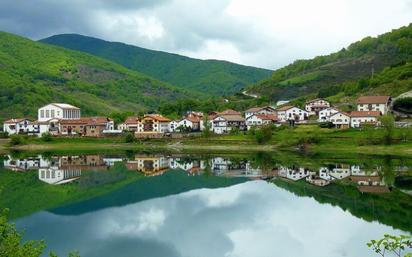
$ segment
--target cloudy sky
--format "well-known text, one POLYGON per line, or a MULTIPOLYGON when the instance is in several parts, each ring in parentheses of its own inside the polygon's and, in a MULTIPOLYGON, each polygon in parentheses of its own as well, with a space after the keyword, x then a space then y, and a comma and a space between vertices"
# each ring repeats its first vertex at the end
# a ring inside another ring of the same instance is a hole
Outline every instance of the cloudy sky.
POLYGON ((339 50, 351 43, 369 35, 374 36, 408 24, 412 21, 412 0, 227 0, 92 0, 0 0, 0 30, 6 31, 37 39, 61 33, 77 33, 101 38, 112 41, 118 41, 153 49, 167 51, 204 59, 222 59, 244 64, 274 69, 289 63, 296 59, 309 58, 339 50))

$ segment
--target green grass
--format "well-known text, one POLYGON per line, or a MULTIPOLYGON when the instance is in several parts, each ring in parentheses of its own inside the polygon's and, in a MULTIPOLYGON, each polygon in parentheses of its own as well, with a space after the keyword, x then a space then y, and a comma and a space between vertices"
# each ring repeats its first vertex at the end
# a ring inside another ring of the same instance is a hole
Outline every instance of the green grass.
POLYGON ((36 42, 11 34, 0 32, 0 122, 13 117, 23 117, 36 118, 38 108, 51 102, 67 102, 82 108, 82 115, 107 115, 112 112, 123 112, 127 111, 136 112, 147 110, 156 110, 162 103, 188 97, 193 95, 168 84, 151 78, 138 72, 130 70, 122 66, 100 58, 84 53, 36 42))

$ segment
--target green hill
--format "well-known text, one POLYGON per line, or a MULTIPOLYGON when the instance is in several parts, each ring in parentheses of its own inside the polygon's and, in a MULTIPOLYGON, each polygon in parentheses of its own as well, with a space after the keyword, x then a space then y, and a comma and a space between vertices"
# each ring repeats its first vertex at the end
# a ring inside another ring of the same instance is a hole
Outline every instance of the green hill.
POLYGON ((344 96, 353 96, 361 94, 380 93, 391 94, 395 96, 412 88, 412 24, 374 38, 368 37, 345 48, 338 52, 325 56, 320 56, 310 60, 298 60, 291 64, 274 72, 270 78, 248 87, 248 92, 269 98, 269 100, 291 99, 301 97, 336 97, 333 99, 344 101, 344 96))
POLYGON ((163 102, 173 101, 178 98, 185 98, 188 94, 181 90, 137 72, 129 70, 120 65, 111 62, 88 54, 70 50, 37 42, 8 33, 0 32, 0 119, 23 116, 36 117, 37 108, 47 103, 54 102, 67 102, 81 107, 83 113, 87 115, 98 114, 106 114, 118 111, 133 111, 137 112, 143 109, 155 109, 163 102))
POLYGON ((245 66, 223 61, 211 60, 199 60, 165 52, 155 51, 121 43, 111 42, 89 37, 73 34, 63 34, 54 36, 41 40, 42 42, 60 46, 70 49, 82 51, 107 59, 122 65, 130 69, 138 71, 158 79, 189 90, 194 90, 211 95, 230 95, 239 91, 247 85, 257 82, 265 78, 269 77, 272 71, 268 70, 245 66))

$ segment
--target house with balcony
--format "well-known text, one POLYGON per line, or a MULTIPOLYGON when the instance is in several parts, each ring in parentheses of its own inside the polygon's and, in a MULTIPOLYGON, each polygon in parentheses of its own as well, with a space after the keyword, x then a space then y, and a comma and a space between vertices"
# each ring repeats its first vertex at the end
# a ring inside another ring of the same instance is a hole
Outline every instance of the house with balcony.
POLYGON ((218 113, 214 116, 210 116, 211 126, 211 130, 216 134, 221 134, 228 133, 234 129, 236 129, 242 131, 246 130, 246 125, 245 120, 241 115, 240 113, 230 109, 223 112, 218 113))
POLYGON ((95 137, 103 137, 106 130, 107 131, 114 131, 114 122, 112 119, 105 117, 84 117, 79 119, 61 120, 59 122, 59 127, 60 135, 67 136, 74 136, 95 137))
POLYGON ((306 102, 305 106, 305 110, 310 114, 308 115, 319 115, 319 112, 330 107, 330 102, 327 101, 323 99, 318 98, 318 99, 311 100, 306 102))
POLYGON ((277 115, 275 114, 253 114, 253 115, 246 118, 246 125, 248 130, 252 128, 253 127, 258 127, 271 125, 276 123, 277 121, 277 115))
POLYGON ((279 108, 276 110, 277 114, 277 118, 279 122, 286 122, 290 121, 301 122, 307 120, 310 114, 306 111, 294 106, 292 106, 286 105, 288 106, 283 106, 279 108))
POLYGON ((136 131, 135 132, 136 137, 141 138, 155 138, 162 137, 167 133, 171 132, 170 129, 170 124, 171 120, 159 114, 148 114, 143 117, 144 118, 139 118, 138 121, 138 126, 136 131))

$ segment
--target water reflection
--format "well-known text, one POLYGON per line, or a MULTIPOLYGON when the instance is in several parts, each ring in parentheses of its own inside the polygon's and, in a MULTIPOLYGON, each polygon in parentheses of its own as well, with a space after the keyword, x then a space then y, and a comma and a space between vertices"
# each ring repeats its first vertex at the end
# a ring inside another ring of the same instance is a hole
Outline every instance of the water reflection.
POLYGON ((80 155, 64 156, 46 156, 38 155, 33 157, 17 158, 10 155, 6 156, 3 164, 6 169, 19 172, 30 171, 38 171, 38 178, 43 182, 54 185, 66 184, 78 180, 82 177, 82 171, 108 171, 118 163, 124 164, 127 170, 139 172, 146 176, 159 176, 170 170, 177 169, 183 170, 189 175, 197 175, 208 174, 216 176, 233 177, 242 177, 252 179, 271 179, 276 177, 292 181, 298 181, 303 180, 307 183, 317 186, 324 187, 341 180, 346 180, 356 185, 359 191, 370 193, 389 193, 395 181, 396 174, 410 170, 410 166, 400 165, 394 165, 388 161, 378 164, 367 165, 363 164, 327 163, 309 166, 303 166, 296 164, 289 164, 271 159, 262 161, 258 158, 254 158, 227 156, 209 156, 205 157, 178 155, 149 155, 138 154, 130 156, 80 155))
POLYGON ((200 257, 204 256, 215 257, 227 256, 234 257, 258 257, 281 256, 295 257, 302 256, 313 257, 370 256, 371 252, 366 246, 365 242, 385 233, 396 234, 405 233, 382 224, 368 222, 353 216, 349 213, 333 205, 322 205, 311 198, 298 197, 282 189, 261 181, 256 181, 219 189, 200 189, 176 195, 154 199, 124 206, 104 209, 75 216, 58 215, 48 212, 41 212, 29 217, 17 220, 18 228, 26 228, 26 238, 43 238, 62 256, 72 249, 78 249, 84 256, 93 257, 115 256, 119 257, 134 256, 157 257, 161 256, 176 257, 200 257))

